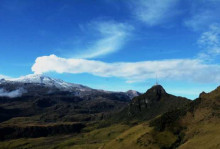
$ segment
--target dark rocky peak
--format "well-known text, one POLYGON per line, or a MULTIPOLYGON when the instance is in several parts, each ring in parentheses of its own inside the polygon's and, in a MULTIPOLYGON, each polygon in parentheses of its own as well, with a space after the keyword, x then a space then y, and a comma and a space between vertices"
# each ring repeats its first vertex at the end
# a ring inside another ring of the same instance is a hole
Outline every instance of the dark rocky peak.
POLYGON ((220 86, 218 87, 214 90, 208 93, 202 92, 199 97, 200 98, 204 99, 203 100, 203 102, 206 98, 207 102, 211 102, 211 101, 215 102, 220 101, 220 86))
POLYGON ((160 95, 167 94, 164 88, 160 85, 154 85, 153 87, 148 90, 147 91, 145 94, 158 95, 160 95))
POLYGON ((207 94, 207 93, 203 91, 204 92, 200 93, 199 98, 201 98, 207 94))
POLYGON ((191 101, 185 98, 175 96, 167 93, 164 88, 160 85, 155 85, 148 89, 147 92, 141 95, 134 98, 133 99, 130 104, 128 108, 128 119, 133 119, 131 118, 142 120, 148 120, 157 116, 163 113, 176 108, 179 108, 185 105, 191 101))
POLYGON ((132 103, 148 104, 155 103, 159 102, 162 98, 165 99, 169 98, 169 96, 168 98, 169 94, 167 94, 164 88, 160 85, 154 85, 143 94, 134 98, 132 101, 132 103))

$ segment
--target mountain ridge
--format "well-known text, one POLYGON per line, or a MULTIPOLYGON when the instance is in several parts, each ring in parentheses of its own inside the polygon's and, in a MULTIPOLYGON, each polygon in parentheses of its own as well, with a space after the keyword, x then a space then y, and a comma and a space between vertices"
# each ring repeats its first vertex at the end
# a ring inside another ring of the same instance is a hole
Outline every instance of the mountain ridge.
MULTIPOLYGON (((87 86, 81 85, 82 84, 69 83, 64 81, 60 79, 55 79, 44 75, 36 74, 32 74, 24 76, 18 78, 2 79, 0 81, 0 89, 5 83, 5 85, 10 84, 18 84, 19 88, 25 87, 23 86, 32 84, 38 86, 42 86, 52 88, 56 88, 62 91, 67 91, 71 92, 75 91, 77 92, 76 95, 80 93, 78 92, 90 92, 95 91, 105 93, 121 93, 125 94, 131 99, 135 97, 136 96, 140 95, 140 93, 134 90, 129 90, 125 92, 117 91, 109 91, 98 89, 93 89, 87 86)), ((14 88, 15 91, 18 88, 14 88)))
POLYGON ((140 94, 136 91, 120 92, 114 92, 102 90, 93 89, 79 84, 68 83, 58 79, 54 79, 43 75, 29 75, 14 79, 2 79, 0 82, 0 108, 2 112, 0 115, 0 121, 3 121, 18 117, 24 117, 28 116, 33 117, 39 114, 40 118, 36 121, 48 122, 65 121, 74 121, 78 122, 83 121, 88 121, 96 119, 101 119, 106 113, 111 112, 117 111, 125 107, 132 98, 140 94), (18 111, 15 113, 10 111, 18 111))
POLYGON ((186 105, 182 108, 173 110, 163 114, 159 117, 154 119, 150 122, 150 126, 154 128, 155 132, 159 135, 167 131, 177 137, 176 141, 172 142, 169 147, 178 148, 184 149, 191 148, 196 145, 199 148, 217 148, 220 146, 220 142, 218 141, 220 138, 218 134, 220 133, 219 125, 220 121, 220 86, 214 90, 208 93, 202 92, 199 97, 186 105), (208 142, 205 144, 200 144, 201 140, 205 140, 208 142))
POLYGON ((175 96, 167 93, 165 89, 160 85, 154 85, 143 94, 140 95, 133 98, 130 102, 124 109, 114 116, 113 115, 113 119, 117 122, 127 121, 125 122, 127 123, 131 123, 142 122, 154 118, 159 115, 174 109, 179 108, 185 105, 190 102, 192 101, 188 99, 187 98, 175 96))
POLYGON ((202 92, 198 98, 186 104, 182 107, 175 108, 171 110, 161 114, 148 121, 144 121, 138 124, 133 126, 129 129, 122 133, 117 137, 113 141, 113 139, 104 145, 103 149, 112 149, 110 148, 119 149, 123 148, 134 149, 189 149, 193 148, 206 149, 219 149, 220 145, 220 126, 219 128, 220 120, 220 86, 218 88, 208 93, 202 92))

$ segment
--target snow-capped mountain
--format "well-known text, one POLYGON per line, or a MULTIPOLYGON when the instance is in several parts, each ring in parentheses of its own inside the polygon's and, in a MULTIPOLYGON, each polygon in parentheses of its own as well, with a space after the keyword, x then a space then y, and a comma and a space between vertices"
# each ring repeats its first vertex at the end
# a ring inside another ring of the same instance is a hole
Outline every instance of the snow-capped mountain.
POLYGON ((28 94, 42 94, 56 92, 57 90, 62 91, 67 91, 76 96, 82 97, 97 96, 105 94, 106 95, 114 94, 126 96, 130 99, 139 95, 141 94, 138 91, 130 90, 126 92, 115 92, 102 90, 94 89, 79 84, 69 83, 59 79, 55 79, 47 76, 36 74, 31 74, 29 75, 23 76, 18 78, 2 79, 0 81, 0 87, 9 91, 13 91, 21 88, 26 90, 28 94), (43 88, 47 88, 48 89, 43 89, 43 88))
POLYGON ((81 91, 87 91, 91 90, 91 88, 78 84, 64 82, 63 80, 51 78, 50 77, 38 74, 32 74, 24 76, 17 78, 9 79, 5 80, 5 79, 2 81, 10 81, 12 83, 20 83, 39 84, 48 87, 55 87, 62 90, 67 90, 69 91, 76 88, 80 90, 81 91))
POLYGON ((142 94, 134 90, 129 90, 126 92, 127 94, 130 98, 131 99, 132 99, 137 96, 141 95, 142 94))

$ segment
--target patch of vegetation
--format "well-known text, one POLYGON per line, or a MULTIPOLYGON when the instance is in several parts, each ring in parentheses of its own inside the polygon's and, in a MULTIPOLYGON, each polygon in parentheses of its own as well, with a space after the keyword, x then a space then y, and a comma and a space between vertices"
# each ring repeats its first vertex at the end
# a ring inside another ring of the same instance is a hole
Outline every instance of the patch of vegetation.
POLYGON ((117 137, 104 145, 103 149, 112 149, 112 148, 116 149, 120 149, 124 148, 129 149, 134 149, 151 148, 149 147, 155 148, 159 148, 157 145, 153 144, 152 145, 153 140, 152 137, 147 135, 148 134, 151 132, 152 128, 149 127, 147 123, 142 123, 144 124, 141 124, 134 126, 129 129, 125 131, 117 137), (142 137, 145 136, 147 137, 142 137), (151 143, 149 143, 150 141, 151 143))
POLYGON ((17 138, 24 138, 41 137, 45 137, 51 135, 76 133, 78 133, 82 130, 81 129, 85 127, 85 125, 81 123, 73 123, 71 124, 62 124, 46 125, 36 126, 38 125, 32 126, 25 126, 21 127, 15 126, 10 126, 0 127, 0 140, 10 139, 17 138))
POLYGON ((45 137, 35 138, 26 138, 11 140, 7 140, 0 142, 0 149, 19 149, 30 148, 43 149, 47 148, 48 149, 83 149, 94 149, 92 148, 97 149, 102 146, 107 142, 113 139, 123 132, 129 128, 130 127, 126 125, 122 125, 116 124, 118 125, 113 125, 109 127, 98 129, 91 129, 96 127, 97 126, 92 127, 90 125, 91 131, 85 131, 78 134, 62 135, 45 137))
POLYGON ((154 140, 159 146, 159 147, 164 149, 168 149, 172 148, 172 147, 176 142, 178 140, 178 136, 169 131, 158 132, 156 131, 152 131, 151 134, 154 140))
POLYGON ((119 125, 114 125, 109 127, 97 129, 90 132, 84 133, 75 137, 71 139, 67 140, 61 144, 58 145, 57 148, 66 148, 72 146, 73 143, 74 145, 74 146, 88 145, 90 144, 91 145, 99 144, 99 147, 110 140, 115 138, 116 137, 121 133, 128 129, 128 126, 124 125, 123 125, 117 124, 119 125))
POLYGON ((176 134, 177 132, 178 134, 181 129, 182 129, 177 122, 180 118, 186 114, 186 111, 183 109, 175 109, 175 110, 167 112, 168 113, 163 114, 157 118, 153 119, 154 120, 150 121, 150 125, 152 128, 153 126, 155 130, 160 131, 165 131, 163 130, 168 129, 170 130, 176 134))

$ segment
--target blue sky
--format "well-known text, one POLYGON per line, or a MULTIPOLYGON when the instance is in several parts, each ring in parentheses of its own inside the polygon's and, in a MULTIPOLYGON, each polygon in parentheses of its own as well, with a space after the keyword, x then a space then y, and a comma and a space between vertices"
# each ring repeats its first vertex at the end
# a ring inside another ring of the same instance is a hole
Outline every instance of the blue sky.
POLYGON ((90 0, 36 0, 1 0, 0 6, 0 77, 17 77, 29 74, 43 74, 64 80, 70 82, 83 84, 94 88, 118 91, 124 91, 132 89, 144 92, 154 84, 157 75, 159 81, 169 93, 194 99, 203 91, 210 91, 220 85, 220 15, 220 0, 198 0, 194 1, 188 0, 90 0))

